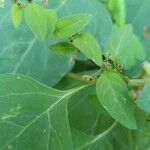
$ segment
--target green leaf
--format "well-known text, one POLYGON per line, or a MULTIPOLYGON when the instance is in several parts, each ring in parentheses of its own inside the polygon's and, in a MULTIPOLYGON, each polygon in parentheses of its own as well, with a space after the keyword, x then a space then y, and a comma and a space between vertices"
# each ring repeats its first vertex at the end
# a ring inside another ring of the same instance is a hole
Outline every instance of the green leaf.
POLYGON ((4 0, 0 0, 0 8, 3 8, 4 6, 4 0))
POLYGON ((54 32, 55 27, 57 19, 56 11, 51 9, 50 11, 50 9, 46 9, 41 6, 37 4, 36 4, 32 3, 34 4, 29 4, 28 7, 25 8, 25 17, 27 24, 33 33, 36 37, 42 39, 46 38, 46 37, 54 32))
POLYGON ((133 56, 135 56, 135 59, 140 60, 144 60, 146 56, 145 54, 144 47, 139 37, 135 35, 133 35, 132 43, 131 48, 130 48, 133 53, 133 56))
POLYGON ((139 36, 140 36, 141 40, 144 45, 145 50, 147 55, 146 56, 147 60, 148 59, 150 58, 150 53, 149 49, 150 45, 150 39, 146 36, 148 35, 145 35, 149 33, 144 34, 146 28, 147 30, 147 26, 148 28, 150 23, 149 15, 150 5, 150 1, 148 0, 128 0, 126 1, 127 5, 127 21, 131 23, 132 23, 134 30, 135 33, 139 36))
POLYGON ((78 14, 76 15, 68 16, 60 19, 60 21, 59 19, 56 25, 55 34, 54 32, 55 36, 56 36, 60 38, 66 38, 70 37, 75 34, 79 32, 90 22, 91 18, 91 16, 86 14, 78 14))
POLYGON ((150 131, 149 133, 150 129, 150 113, 148 113, 144 111, 137 107, 136 106, 135 113, 135 114, 137 122, 138 133, 141 137, 141 138, 145 137, 146 138, 150 138, 150 131))
POLYGON ((150 113, 150 91, 149 93, 150 89, 150 80, 148 81, 147 82, 142 92, 138 98, 137 99, 137 106, 141 108, 143 110, 149 113, 150 113))
POLYGON ((96 84, 96 89, 99 100, 104 107, 113 118, 114 118, 123 125, 128 128, 132 129, 136 129, 136 124, 133 112, 133 104, 128 94, 128 90, 126 86, 126 85, 122 79, 117 73, 111 72, 104 72, 98 80, 96 84))
POLYGON ((22 18, 22 12, 21 8, 18 7, 17 4, 13 4, 11 7, 11 19, 13 24, 16 29, 18 29, 19 25, 21 24, 22 18))
POLYGON ((29 78, 25 77, 21 75, 11 75, 0 75, 0 82, 1 83, 0 90, 0 130, 1 134, 0 139, 0 149, 4 149, 6 150, 10 149, 15 149, 17 148, 23 150, 34 150, 32 149, 41 150, 49 149, 53 150, 60 149, 71 150, 73 149, 71 136, 68 119, 67 105, 69 97, 73 94, 84 87, 84 86, 74 89, 67 91, 60 91, 43 85, 29 78))
MULTIPOLYGON (((71 130, 72 137, 74 148, 74 149, 78 149, 78 148, 83 146, 85 143, 89 142, 90 144, 90 142, 93 138, 93 136, 90 136, 86 134, 85 133, 80 131, 73 128, 71 130)), ((84 148, 79 149, 81 150, 86 150, 87 148, 88 147, 84 148)))
MULTIPOLYGON (((73 141, 74 148, 75 150, 98 150, 100 147, 102 150, 107 150, 113 147, 113 143, 111 143, 111 140, 108 138, 108 136, 103 136, 102 134, 103 134, 104 132, 101 134, 101 133, 98 136, 89 135, 84 133, 85 133, 75 129, 71 129, 72 139, 73 141), (102 136, 100 137, 100 135, 102 135, 102 136), (97 137, 99 136, 100 138, 97 137)), ((107 132, 107 129, 106 132, 107 132)))
POLYGON ((138 107, 136 105, 135 110, 135 114, 137 125, 138 130, 142 130, 148 127, 149 127, 150 123, 149 121, 150 117, 150 114, 144 111, 138 107), (142 121, 139 121, 140 120, 142 121))
POLYGON ((101 66, 102 64, 102 56, 100 47, 98 43, 94 37, 89 33, 82 33, 78 35, 73 39, 73 45, 79 49, 84 54, 90 59, 94 61, 98 66, 101 66))
POLYGON ((149 138, 150 140, 150 127, 148 127, 144 129, 141 133, 141 135, 145 138, 149 138))
POLYGON ((53 45, 50 45, 49 47, 50 51, 51 49, 54 53, 62 55, 69 56, 74 53, 76 48, 71 44, 66 42, 60 42, 62 43, 57 43, 53 45))
POLYGON ((123 26, 125 24, 126 20, 126 11, 125 4, 125 0, 108 0, 108 8, 112 16, 113 21, 119 26, 123 26))
POLYGON ((114 28, 114 29, 108 41, 107 47, 106 49, 106 53, 110 53, 113 61, 114 61, 115 64, 122 64, 127 69, 131 68, 135 63, 135 56, 137 53, 136 51, 137 49, 132 50, 133 47, 135 43, 135 41, 133 41, 133 30, 131 25, 125 25, 124 27, 118 28, 114 28))

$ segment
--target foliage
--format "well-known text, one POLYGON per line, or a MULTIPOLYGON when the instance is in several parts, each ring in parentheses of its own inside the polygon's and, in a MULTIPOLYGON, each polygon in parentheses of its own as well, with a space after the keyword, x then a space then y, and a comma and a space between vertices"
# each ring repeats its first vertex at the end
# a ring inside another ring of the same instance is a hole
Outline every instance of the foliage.
POLYGON ((150 2, 146 0, 143 1, 139 0, 134 1, 124 0, 62 0, 38 1, 28 0, 24 2, 16 0, 6 1, 0 0, 0 40, 1 44, 0 55, 0 144, 0 150, 85 150, 148 150, 150 146, 150 63, 146 61, 150 58, 148 50, 150 46, 149 41, 150 34, 149 29, 149 11, 150 2))

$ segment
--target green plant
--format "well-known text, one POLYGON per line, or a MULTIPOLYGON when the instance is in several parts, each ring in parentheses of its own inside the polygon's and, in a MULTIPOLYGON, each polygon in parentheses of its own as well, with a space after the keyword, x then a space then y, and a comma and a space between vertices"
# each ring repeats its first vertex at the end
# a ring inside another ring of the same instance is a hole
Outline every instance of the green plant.
MULTIPOLYGON (((148 150, 150 147, 150 83, 149 79, 150 75, 150 65, 147 61, 140 65, 141 61, 145 61, 147 53, 145 50, 148 44, 143 40, 138 28, 136 32, 132 32, 135 26, 134 23, 126 24, 126 19, 130 20, 125 13, 131 10, 126 10, 125 4, 131 4, 122 0, 98 0, 89 1, 91 0, 73 0, 64 1, 58 0, 49 2, 52 9, 49 9, 47 1, 39 2, 34 2, 30 0, 24 3, 17 0, 12 0, 10 11, 11 20, 15 30, 9 24, 5 18, 0 17, 2 22, 3 30, 0 28, 1 35, 0 38, 1 43, 0 60, 1 67, 0 74, 0 150, 35 150, 110 150, 148 150), (15 40, 10 44, 11 39, 15 40), (78 8, 74 8, 76 3, 78 8)), ((10 2, 5 2, 0 10, 0 14, 4 15, 9 10, 10 2)), ((145 1, 142 3, 135 1, 135 4, 148 6, 144 9, 148 10, 149 2, 145 1)), ((148 25, 144 22, 142 27, 146 25, 146 33, 148 36, 148 25)), ((135 23, 139 21, 142 17, 136 16, 135 23)))

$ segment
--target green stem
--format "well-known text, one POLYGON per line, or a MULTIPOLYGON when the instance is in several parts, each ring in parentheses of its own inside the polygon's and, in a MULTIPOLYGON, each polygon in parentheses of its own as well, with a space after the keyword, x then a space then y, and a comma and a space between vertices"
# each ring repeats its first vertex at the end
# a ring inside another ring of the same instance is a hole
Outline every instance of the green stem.
MULTIPOLYGON (((128 86, 133 87, 143 87, 145 84, 147 80, 145 79, 130 79, 126 77, 124 79, 126 82, 128 86)), ((92 84, 96 83, 96 79, 94 79, 90 81, 83 77, 85 76, 73 73, 68 73, 67 76, 68 77, 73 79, 76 80, 88 83, 94 83, 92 84)))
POLYGON ((128 79, 127 81, 127 85, 133 87, 143 87, 145 85, 146 81, 145 79, 128 79))
POLYGON ((67 77, 80 81, 88 83, 95 83, 97 81, 93 80, 90 81, 85 78, 84 77, 83 75, 79 75, 74 73, 69 73, 68 72, 67 77))

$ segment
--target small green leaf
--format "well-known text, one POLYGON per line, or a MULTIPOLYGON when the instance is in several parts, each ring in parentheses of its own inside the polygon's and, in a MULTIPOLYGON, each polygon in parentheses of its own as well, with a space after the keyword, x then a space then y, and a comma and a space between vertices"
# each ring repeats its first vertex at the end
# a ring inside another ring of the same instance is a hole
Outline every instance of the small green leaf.
POLYGON ((123 26, 125 24, 126 20, 126 11, 125 4, 125 0, 108 0, 108 8, 112 16, 112 18, 117 25, 119 26, 123 26))
POLYGON ((131 50, 133 53, 133 57, 134 55, 136 59, 139 60, 144 60, 146 55, 145 54, 144 47, 139 37, 135 35, 133 35, 132 43, 131 50))
POLYGON ((136 129, 136 124, 133 112, 133 104, 128 94, 128 90, 126 86, 126 85, 122 79, 117 73, 111 72, 104 72, 98 80, 96 86, 96 90, 98 98, 101 103, 111 116, 123 125, 128 128, 132 129, 136 129))
POLYGON ((51 50, 55 53, 60 55, 64 55, 69 56, 72 54, 73 54, 73 51, 74 53, 76 48, 71 44, 66 42, 60 42, 62 43, 57 43, 53 45, 50 45, 49 48, 51 50))
POLYGON ((50 11, 50 9, 46 9, 43 7, 37 4, 33 4, 35 3, 31 4, 28 4, 30 5, 26 8, 25 9, 25 18, 28 25, 31 30, 35 36, 36 37, 42 39, 46 38, 46 37, 54 32, 55 27, 57 19, 56 11, 51 9, 50 11))
POLYGON ((17 4, 13 4, 11 7, 11 19, 13 24, 16 29, 18 29, 19 25, 21 24, 22 18, 22 12, 21 8, 18 7, 17 4))
POLYGON ((137 101, 137 106, 143 110, 149 113, 150 113, 150 79, 146 84, 142 92, 138 98, 137 101))
POLYGON ((112 59, 116 65, 117 63, 124 65, 125 68, 128 69, 132 67, 134 65, 135 61, 135 57, 134 57, 132 48, 133 30, 131 25, 126 25, 126 26, 119 28, 117 28, 115 27, 108 41, 107 45, 106 52, 111 54, 112 59))
POLYGON ((89 33, 82 33, 78 35, 73 39, 73 45, 76 47, 84 54, 89 58, 95 62, 98 66, 101 66, 102 64, 102 56, 100 47, 98 43, 94 37, 89 33))
POLYGON ((144 60, 145 56, 144 48, 140 40, 137 36, 133 34, 133 29, 131 25, 125 25, 124 27, 118 28, 114 27, 114 29, 108 41, 107 45, 106 52, 111 54, 112 60, 113 60, 115 64, 121 64, 126 68, 124 69, 129 69, 135 65, 136 60, 144 60))
POLYGON ((55 35, 60 38, 66 38, 70 37, 75 34, 79 32, 90 22, 91 18, 91 16, 86 14, 79 14, 75 15, 69 16, 59 19, 61 20, 58 20, 55 31, 55 35))

